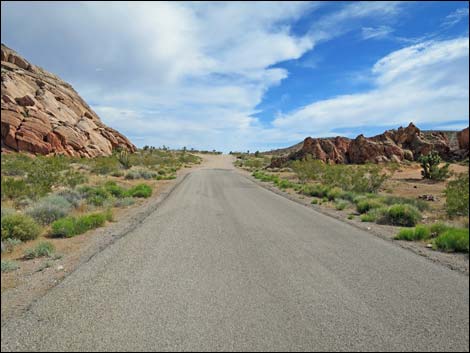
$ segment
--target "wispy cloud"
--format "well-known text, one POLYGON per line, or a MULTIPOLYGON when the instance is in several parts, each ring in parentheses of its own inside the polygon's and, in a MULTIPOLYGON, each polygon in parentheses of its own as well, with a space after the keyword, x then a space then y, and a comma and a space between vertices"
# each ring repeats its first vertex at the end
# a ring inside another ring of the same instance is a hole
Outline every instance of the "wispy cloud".
POLYGON ((441 27, 449 28, 455 25, 464 19, 469 16, 469 9, 468 7, 464 7, 462 8, 456 9, 455 11, 446 16, 444 20, 441 25, 441 27))
POLYGON ((314 102, 295 111, 277 118, 273 124, 274 128, 283 130, 286 134, 290 132, 297 135, 302 131, 305 135, 328 131, 332 134, 334 129, 364 126, 386 126, 404 124, 410 121, 418 123, 439 123, 450 122, 460 119, 468 121, 469 113, 468 103, 469 97, 468 87, 469 83, 469 38, 465 37, 446 41, 429 41, 401 49, 390 54, 379 60, 371 69, 370 75, 374 78, 375 86, 372 90, 362 93, 343 95, 333 98, 314 102))
POLYGON ((363 27, 362 30, 362 38, 366 40, 369 39, 382 39, 387 37, 393 32, 393 28, 389 26, 383 25, 384 26, 372 27, 363 27))

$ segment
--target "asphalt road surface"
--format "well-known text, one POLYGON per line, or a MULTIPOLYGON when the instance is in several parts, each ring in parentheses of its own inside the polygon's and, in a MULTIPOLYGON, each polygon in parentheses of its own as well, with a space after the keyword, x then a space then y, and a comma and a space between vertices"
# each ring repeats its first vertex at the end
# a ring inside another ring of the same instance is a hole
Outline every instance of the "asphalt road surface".
POLYGON ((316 212, 264 189, 232 170, 207 169, 193 172, 178 186, 162 205, 135 229, 86 263, 33 305, 23 316, 2 323, 2 350, 105 351, 244 351, 401 350, 469 350, 469 278, 347 224, 316 212))

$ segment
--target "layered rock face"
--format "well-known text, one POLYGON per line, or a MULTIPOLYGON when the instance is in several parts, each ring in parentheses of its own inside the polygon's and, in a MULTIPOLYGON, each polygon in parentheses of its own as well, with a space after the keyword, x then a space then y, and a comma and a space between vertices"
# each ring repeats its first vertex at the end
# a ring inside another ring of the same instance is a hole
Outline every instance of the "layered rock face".
POLYGON ((457 144, 452 143, 449 138, 453 133, 438 131, 422 131, 410 122, 408 127, 385 131, 381 134, 370 138, 360 135, 352 140, 344 137, 328 138, 313 138, 309 137, 305 139, 301 148, 285 156, 273 159, 270 167, 281 167, 291 160, 303 159, 308 155, 328 163, 352 163, 357 164, 386 162, 390 161, 399 162, 405 160, 416 160, 422 155, 426 155, 433 150, 438 152, 444 160, 463 159, 469 155, 469 132, 467 128, 456 134, 457 144))
POLYGON ((23 151, 38 154, 61 154, 80 157, 91 157, 111 155, 114 149, 119 147, 133 152, 137 149, 127 138, 115 130, 104 125, 96 114, 69 84, 52 74, 30 63, 15 52, 2 44, 1 49, 1 142, 2 152, 15 151, 23 151))

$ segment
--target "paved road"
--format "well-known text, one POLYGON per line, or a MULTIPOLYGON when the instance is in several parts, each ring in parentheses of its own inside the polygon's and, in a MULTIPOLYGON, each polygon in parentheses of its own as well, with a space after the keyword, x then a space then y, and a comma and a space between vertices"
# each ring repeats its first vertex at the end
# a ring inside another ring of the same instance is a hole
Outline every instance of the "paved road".
POLYGON ((401 248, 265 190, 233 171, 212 169, 195 171, 177 188, 155 213, 151 214, 139 227, 92 259, 36 303, 24 317, 2 324, 2 350, 60 350, 155 351, 296 350, 469 350, 469 277, 438 265, 401 248))

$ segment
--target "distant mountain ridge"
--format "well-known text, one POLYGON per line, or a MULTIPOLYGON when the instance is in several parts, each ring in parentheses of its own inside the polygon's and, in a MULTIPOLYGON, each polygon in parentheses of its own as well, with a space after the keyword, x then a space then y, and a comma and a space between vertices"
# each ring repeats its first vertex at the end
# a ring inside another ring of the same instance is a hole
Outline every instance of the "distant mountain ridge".
POLYGON ((406 128, 401 128, 388 130, 381 134, 367 138, 362 134, 353 139, 339 136, 326 138, 317 138, 307 137, 303 142, 287 148, 264 152, 264 154, 273 154, 273 158, 270 167, 280 167, 292 160, 304 159, 309 154, 312 158, 333 164, 348 164, 377 163, 390 161, 399 162, 406 160, 417 160, 419 156, 428 154, 432 150, 437 151, 444 160, 460 160, 469 156, 469 128, 458 131, 422 131, 411 122, 406 128))
POLYGON ((82 157, 92 157, 110 155, 114 149, 121 148, 133 152, 137 148, 123 135, 102 123, 98 116, 68 83, 41 68, 30 63, 14 51, 2 44, 1 49, 1 144, 2 152, 21 151, 44 155, 53 154, 61 154, 82 157))

